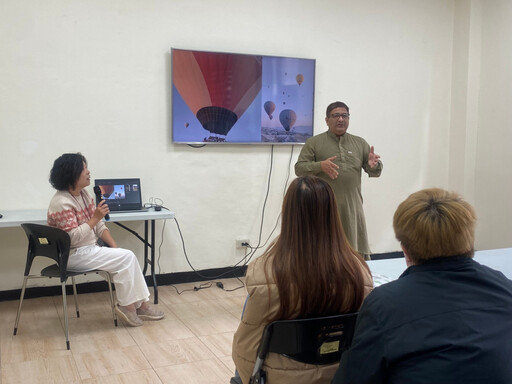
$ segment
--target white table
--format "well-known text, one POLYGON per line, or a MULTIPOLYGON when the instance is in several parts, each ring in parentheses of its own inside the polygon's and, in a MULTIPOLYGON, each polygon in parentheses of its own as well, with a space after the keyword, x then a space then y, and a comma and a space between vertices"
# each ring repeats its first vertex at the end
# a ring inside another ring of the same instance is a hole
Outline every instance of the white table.
MULTIPOLYGON (((158 304, 158 290, 155 272, 155 220, 175 219, 175 213, 164 209, 157 211, 150 209, 148 211, 140 212, 110 213, 110 218, 109 222, 115 223, 131 233, 144 243, 144 265, 143 274, 146 275, 148 264, 150 265, 151 276, 153 281, 154 295, 154 303, 158 304), (130 221, 144 221, 144 237, 140 236, 139 234, 120 223, 130 221), (151 223, 151 231, 149 231, 149 223, 151 223), (150 257, 148 257, 148 249, 150 249, 150 257)), ((42 209, 36 209, 34 210, 13 210, 0 212, 3 216, 0 220, 0 228, 13 227, 19 226, 23 223, 33 223, 47 225, 47 211, 42 209)))
MULTIPOLYGON (((512 248, 505 248, 501 249, 475 251, 474 260, 489 267, 502 272, 507 278, 512 279, 512 248)), ((375 275, 377 281, 392 280, 398 279, 399 277, 407 267, 405 262, 405 258, 396 258, 392 259, 374 260, 367 262, 373 275, 375 275)))

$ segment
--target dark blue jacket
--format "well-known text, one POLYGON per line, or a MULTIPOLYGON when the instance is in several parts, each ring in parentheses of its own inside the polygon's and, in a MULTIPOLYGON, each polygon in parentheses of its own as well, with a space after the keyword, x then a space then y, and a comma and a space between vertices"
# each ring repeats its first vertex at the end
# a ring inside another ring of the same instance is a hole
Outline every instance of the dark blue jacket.
POLYGON ((366 298, 359 315, 352 346, 342 357, 339 369, 332 382, 338 384, 377 384, 381 383, 404 384, 512 384, 512 282, 501 273, 463 256, 433 260, 424 264, 410 267, 395 281, 378 287, 366 298))

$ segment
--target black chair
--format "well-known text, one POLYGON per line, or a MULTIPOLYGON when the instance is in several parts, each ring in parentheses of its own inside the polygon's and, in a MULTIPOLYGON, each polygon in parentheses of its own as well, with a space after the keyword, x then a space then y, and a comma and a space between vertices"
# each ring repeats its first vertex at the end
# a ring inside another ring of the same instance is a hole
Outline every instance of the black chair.
POLYGON ((67 232, 60 229, 43 225, 25 223, 20 225, 24 229, 28 239, 28 249, 24 277, 19 304, 16 317, 14 329, 14 335, 16 335, 23 301, 26 287, 28 279, 45 277, 52 278, 60 278, 62 293, 65 328, 66 344, 68 351, 70 347, 67 310, 66 287, 66 281, 71 276, 77 317, 80 317, 77 296, 77 292, 75 282, 75 276, 90 273, 96 273, 102 275, 107 281, 109 289, 114 325, 117 326, 117 316, 115 312, 114 302, 114 298, 112 290, 112 279, 109 272, 100 270, 92 270, 80 272, 72 272, 67 270, 68 261, 70 250, 70 238, 67 232), (36 256, 41 256, 53 259, 57 263, 44 268, 39 275, 30 275, 30 271, 33 261, 36 256))
MULTIPOLYGON (((264 329, 255 364, 249 384, 264 384, 266 380, 266 374, 262 367, 268 353, 277 353, 300 362, 316 365, 325 365, 339 363, 342 354, 351 344, 358 312, 339 315, 306 319, 287 320, 275 321, 267 325, 264 329)), ((240 378, 233 377, 229 383, 236 384, 241 383, 240 378)))

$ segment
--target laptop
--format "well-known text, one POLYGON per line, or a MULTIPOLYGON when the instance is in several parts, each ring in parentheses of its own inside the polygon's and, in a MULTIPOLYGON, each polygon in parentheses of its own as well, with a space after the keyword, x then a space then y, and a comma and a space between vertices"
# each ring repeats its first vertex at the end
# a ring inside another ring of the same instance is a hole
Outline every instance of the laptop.
POLYGON ((141 195, 141 184, 139 178, 125 178, 121 179, 95 179, 95 185, 100 187, 102 199, 108 204, 109 208, 112 213, 148 211, 148 208, 143 207, 141 195))

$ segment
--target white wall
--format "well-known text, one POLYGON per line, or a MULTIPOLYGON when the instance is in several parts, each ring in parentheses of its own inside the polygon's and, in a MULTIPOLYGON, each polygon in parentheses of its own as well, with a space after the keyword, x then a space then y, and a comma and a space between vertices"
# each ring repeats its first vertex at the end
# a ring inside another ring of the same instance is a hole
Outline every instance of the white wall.
POLYGON ((479 222, 477 230, 477 245, 481 249, 512 247, 512 176, 510 154, 510 149, 512 141, 512 85, 512 2, 504 0, 493 0, 491 7, 483 6, 481 11, 482 15, 482 26, 481 81, 479 102, 478 131, 478 142, 476 154, 475 198, 479 222))
MULTIPOLYGON (((1 160, 0 210, 46 207, 54 192, 46 179, 53 160, 64 152, 82 152, 88 159, 92 177, 142 177, 144 200, 158 196, 176 215, 184 235, 189 259, 197 269, 228 267, 238 261, 243 254, 235 248, 235 239, 242 237, 257 243, 270 161, 270 146, 209 146, 199 149, 171 144, 171 79, 170 47, 205 50, 312 58, 316 60, 315 134, 325 130, 325 106, 336 99, 347 102, 351 109, 350 133, 363 136, 383 158, 384 170, 380 179, 363 178, 363 191, 371 248, 376 254, 400 249, 393 235, 391 221, 396 205, 410 193, 426 186, 448 187, 457 157, 449 154, 458 135, 450 135, 453 129, 466 133, 465 119, 452 121, 452 89, 460 91, 452 82, 452 70, 469 63, 457 49, 464 41, 464 33, 456 27, 467 22, 479 1, 416 0, 316 1, 151 0, 145 1, 54 0, 42 2, 34 0, 1 0, 0 5, 0 146, 1 160)), ((20 288, 25 256, 25 240, 21 229, 0 229, 1 257, 0 290, 20 288)), ((290 158, 291 147, 275 147, 273 174, 262 236, 266 240, 278 217, 290 158)), ((157 229, 164 232, 159 273, 189 271, 174 221, 158 224, 157 229)), ((507 195, 498 187, 492 200, 487 200, 476 186, 477 206, 503 224, 510 221, 495 203, 507 195)), ((480 211, 479 243, 491 248, 507 244, 509 237, 481 227, 493 223, 480 211)), ((504 64, 489 58, 482 63, 490 88, 482 88, 492 99, 497 91, 506 92, 495 71, 504 64)), ((506 108, 496 114, 490 101, 481 105, 488 123, 490 117, 496 130, 505 128, 506 108)), ((488 174, 485 160, 477 168, 469 166, 465 180, 476 174, 475 183, 496 181, 488 174)), ((119 243, 140 253, 141 245, 117 228, 111 227, 119 243)), ((482 24, 491 24, 492 13, 507 9, 505 1, 495 1, 495 9, 484 12, 482 24)), ((492 30, 483 29, 483 44, 501 32, 498 25, 492 30)), ((479 153, 479 158, 496 144, 490 138, 479 153)), ((505 158, 493 172, 506 173, 505 158)), ((293 178, 293 165, 301 148, 295 146, 291 166, 293 178)), ((510 13, 501 16, 504 29, 510 13)), ((497 48, 509 52, 510 44, 497 48)), ((132 224, 133 229, 142 230, 141 224, 132 224)))

